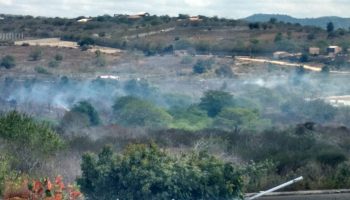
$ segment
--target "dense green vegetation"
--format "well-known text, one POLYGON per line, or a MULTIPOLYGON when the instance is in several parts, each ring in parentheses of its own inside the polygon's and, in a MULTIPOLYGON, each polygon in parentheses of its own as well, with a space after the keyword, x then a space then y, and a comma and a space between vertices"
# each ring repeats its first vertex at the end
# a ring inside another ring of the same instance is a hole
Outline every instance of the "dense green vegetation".
POLYGON ((204 152, 194 152, 177 156, 173 156, 159 149, 154 143, 150 145, 132 145, 126 148, 122 155, 115 155, 110 148, 104 148, 99 154, 97 159, 95 155, 87 154, 83 156, 82 169, 82 177, 78 179, 78 183, 81 187, 81 189, 89 199, 100 199, 104 200, 120 198, 123 199, 139 199, 143 198, 152 199, 219 199, 242 198, 242 181, 239 172, 230 163, 226 163, 215 158, 204 152))

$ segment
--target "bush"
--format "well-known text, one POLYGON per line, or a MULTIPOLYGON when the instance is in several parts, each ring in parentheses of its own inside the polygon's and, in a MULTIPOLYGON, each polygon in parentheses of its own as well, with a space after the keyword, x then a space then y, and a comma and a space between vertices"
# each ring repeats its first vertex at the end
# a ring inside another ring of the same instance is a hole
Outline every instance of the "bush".
POLYGON ((223 65, 221 66, 217 69, 215 71, 216 75, 220 77, 225 77, 230 78, 234 77, 234 75, 233 71, 231 67, 227 65, 223 65))
POLYGON ((115 155, 109 147, 105 147, 97 157, 93 154, 85 154, 81 163, 82 175, 77 181, 82 191, 88 199, 95 200, 126 199, 242 199, 242 182, 241 177, 235 168, 229 163, 224 162, 204 152, 193 152, 176 157, 172 156, 161 150, 155 144, 147 145, 140 144, 138 145, 131 145, 120 155, 115 155))
POLYGON ((305 54, 302 54, 300 58, 300 62, 304 63, 309 61, 309 59, 308 55, 304 53, 305 54))
POLYGON ((80 47, 94 45, 95 44, 95 40, 91 38, 83 38, 85 39, 81 39, 78 43, 78 44, 80 47))
POLYGON ((199 103, 200 108, 206 111, 209 117, 214 117, 220 113, 223 108, 228 106, 232 106, 234 102, 233 101, 233 96, 229 93, 221 91, 210 90, 205 92, 204 95, 201 99, 200 104, 199 103))
POLYGON ((8 55, 4 57, 3 57, 0 63, 0 66, 5 67, 7 69, 8 69, 12 68, 16 66, 15 59, 13 56, 8 55))
POLYGON ((252 128, 259 120, 259 114, 255 111, 243 108, 224 108, 218 115, 215 120, 213 125, 217 128, 219 128, 230 131, 234 130, 234 132, 238 132, 243 128, 252 128))
POLYGON ((339 152, 321 152, 320 155, 317 156, 317 162, 318 160, 321 164, 328 165, 334 167, 335 167, 340 164, 346 161, 347 158, 346 157, 343 153, 339 152))
POLYGON ((82 114, 87 116, 88 120, 89 118, 90 125, 95 126, 100 124, 100 119, 98 114, 94 107, 88 102, 86 101, 82 101, 72 107, 71 112, 74 112, 82 114))
POLYGON ((48 70, 43 67, 39 66, 36 66, 38 67, 34 67, 36 68, 34 69, 37 73, 42 74, 48 75, 51 74, 48 70))
POLYGON ((184 56, 181 60, 181 64, 191 64, 193 61, 193 57, 188 55, 186 56, 184 56))
POLYGON ((37 61, 41 59, 43 53, 41 49, 38 48, 36 49, 29 54, 29 56, 30 60, 35 61, 37 61))
POLYGON ((51 60, 48 64, 49 67, 51 68, 55 68, 59 66, 60 64, 60 62, 56 60, 51 60))
POLYGON ((12 165, 15 169, 20 170, 23 172, 29 172, 42 164, 41 160, 42 161, 46 158, 52 155, 63 147, 63 142, 58 135, 47 124, 38 122, 32 118, 26 115, 14 111, 4 115, 0 117, 0 138, 5 141, 6 149, 15 161, 12 165))
POLYGON ((101 53, 102 52, 98 50, 98 51, 95 52, 96 57, 95 58, 95 62, 96 66, 101 67, 103 67, 107 65, 107 62, 105 56, 101 53))
POLYGON ((197 74, 200 74, 205 73, 212 68, 212 66, 214 62, 212 59, 204 60, 199 59, 193 67, 193 72, 197 74))
POLYGON ((62 61, 63 59, 63 55, 59 54, 56 54, 54 58, 56 61, 62 61))
POLYGON ((117 122, 121 123, 122 125, 129 126, 140 126, 156 128, 165 127, 169 124, 172 118, 166 111, 156 106, 150 102, 131 96, 122 97, 117 99, 113 106, 113 110, 115 114, 117 122))

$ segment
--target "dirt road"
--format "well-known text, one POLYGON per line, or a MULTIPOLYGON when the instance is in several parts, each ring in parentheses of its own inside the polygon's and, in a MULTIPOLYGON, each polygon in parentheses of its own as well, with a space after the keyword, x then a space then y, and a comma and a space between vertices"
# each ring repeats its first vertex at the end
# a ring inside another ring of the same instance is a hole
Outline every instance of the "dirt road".
MULTIPOLYGON (((79 44, 78 46, 77 42, 67 41, 63 41, 59 38, 45 38, 41 39, 25 40, 15 42, 15 45, 20 46, 24 44, 28 44, 31 46, 47 46, 51 47, 70 48, 75 48, 73 49, 79 48, 79 44)), ((98 46, 94 45, 96 46, 92 46, 88 51, 94 52, 98 50, 103 53, 108 54, 117 54, 122 52, 123 51, 119 49, 106 47, 98 46)))
POLYGON ((291 67, 298 67, 302 65, 304 68, 305 69, 312 71, 320 72, 322 70, 321 67, 314 66, 308 65, 304 65, 296 63, 292 63, 283 61, 279 61, 266 59, 259 58, 241 57, 236 57, 237 60, 242 61, 256 62, 263 63, 267 63, 284 66, 291 67))

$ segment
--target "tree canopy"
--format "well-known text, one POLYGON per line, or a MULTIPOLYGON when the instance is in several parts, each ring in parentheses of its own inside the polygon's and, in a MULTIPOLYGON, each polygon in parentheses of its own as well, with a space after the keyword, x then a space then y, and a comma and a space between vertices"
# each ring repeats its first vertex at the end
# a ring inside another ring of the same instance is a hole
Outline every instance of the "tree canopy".
POLYGON ((123 125, 130 126, 140 126, 156 128, 162 127, 166 127, 170 122, 172 118, 166 111, 158 107, 152 103, 132 96, 126 96, 124 97, 118 98, 115 102, 113 106, 113 110, 116 117, 117 122, 123 125))
POLYGON ((121 155, 117 155, 112 152, 111 148, 105 147, 97 157, 93 154, 87 154, 83 156, 83 160, 81 165, 82 171, 82 176, 78 179, 78 183, 86 196, 90 199, 96 200, 125 199, 225 199, 242 198, 242 179, 237 170, 229 163, 224 162, 204 152, 194 152, 177 156, 171 156, 167 152, 163 151, 153 144, 148 145, 140 144, 130 145, 121 155))
POLYGON ((202 109, 207 111, 208 116, 213 117, 214 117, 221 112, 221 111, 224 107, 233 105, 233 96, 229 93, 222 91, 221 91, 210 90, 205 92, 203 97, 202 97, 199 105, 202 109))

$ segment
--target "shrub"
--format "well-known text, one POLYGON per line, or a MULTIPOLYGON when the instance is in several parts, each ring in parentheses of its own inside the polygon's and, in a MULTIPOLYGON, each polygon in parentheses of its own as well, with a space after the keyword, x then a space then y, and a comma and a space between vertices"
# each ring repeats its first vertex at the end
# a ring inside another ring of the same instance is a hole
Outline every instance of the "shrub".
POLYGON ((233 105, 233 96, 229 93, 221 91, 210 90, 205 92, 203 97, 202 97, 199 105, 201 109, 207 111, 208 116, 213 117, 214 117, 219 114, 224 107, 231 106, 233 105))
POLYGON ((63 59, 63 55, 61 54, 56 54, 54 58, 56 61, 62 61, 63 59))
POLYGON ((230 78, 234 77, 234 75, 233 71, 231 67, 227 65, 224 65, 220 66, 217 70, 216 68, 215 73, 218 75, 216 76, 222 77, 226 77, 230 78))
POLYGON ((170 122, 172 118, 166 111, 158 107, 152 103, 132 96, 120 97, 122 98, 117 99, 113 106, 113 110, 115 114, 117 122, 127 126, 142 126, 155 128, 166 127, 170 122))
POLYGON ((105 56, 100 52, 102 51, 97 50, 95 53, 96 57, 95 58, 95 62, 96 66, 101 67, 103 67, 107 65, 107 62, 105 56))
POLYGON ((85 38, 81 39, 78 43, 78 44, 80 47, 94 45, 95 44, 95 40, 91 38, 85 38))
POLYGON ((59 66, 60 64, 60 62, 56 60, 51 60, 48 64, 49 67, 51 68, 55 68, 59 66))
POLYGON ((13 56, 9 55, 8 55, 4 57, 3 57, 0 63, 0 66, 5 67, 7 69, 8 69, 12 68, 16 66, 15 59, 13 56))
POLYGON ((193 61, 193 57, 188 55, 186 56, 184 56, 181 60, 181 64, 191 64, 193 61))
POLYGON ((21 171, 26 172, 33 170, 42 163, 43 160, 59 150, 63 148, 63 142, 57 134, 45 123, 41 123, 36 121, 32 118, 24 114, 21 114, 16 111, 12 111, 0 117, 0 138, 6 142, 6 148, 5 148, 16 162, 12 163, 13 168, 21 171))
POLYGON ((343 153, 339 152, 321 152, 320 155, 317 156, 317 161, 318 161, 322 164, 326 165, 330 165, 330 166, 334 167, 338 165, 343 162, 345 162, 347 158, 346 157, 343 153))
POLYGON ((52 183, 49 178, 44 178, 37 180, 29 181, 28 177, 16 178, 20 180, 14 180, 8 181, 8 185, 9 191, 6 190, 5 199, 26 199, 37 200, 42 199, 59 200, 63 200, 67 199, 72 200, 83 199, 82 195, 79 190, 75 187, 71 185, 65 186, 62 180, 62 176, 57 176, 54 182, 52 183))
POLYGON ((218 128, 221 128, 225 130, 230 130, 228 131, 234 130, 234 132, 238 132, 243 128, 250 128, 252 127, 258 122, 259 118, 259 114, 255 111, 243 108, 224 108, 218 115, 215 120, 214 122, 214 126, 218 128))
POLYGON ((212 68, 212 66, 214 62, 212 59, 204 60, 199 59, 193 67, 193 72, 197 74, 200 74, 205 73, 212 68))
POLYGON ((38 73, 41 74, 46 74, 47 75, 51 74, 48 70, 43 67, 39 66, 37 66, 37 68, 36 66, 34 70, 38 73))
POLYGON ((131 145, 120 155, 115 155, 112 151, 110 147, 105 147, 97 157, 93 154, 84 154, 81 166, 82 175, 77 181, 86 197, 93 200, 128 199, 242 199, 242 182, 241 177, 237 171, 231 164, 220 160, 204 152, 194 152, 176 157, 172 156, 161 150, 154 144, 147 145, 139 144, 137 145, 131 145))
POLYGON ((38 49, 33 50, 29 55, 30 60, 35 61, 37 61, 41 59, 43 53, 41 49, 37 48, 38 49))
POLYGON ((98 114, 94 107, 88 102, 86 101, 82 101, 75 105, 74 105, 70 112, 73 112, 80 113, 87 116, 90 122, 90 125, 95 126, 100 124, 100 119, 98 114))
POLYGON ((304 53, 305 54, 302 54, 300 58, 300 62, 304 63, 309 61, 309 59, 308 55, 304 53))

